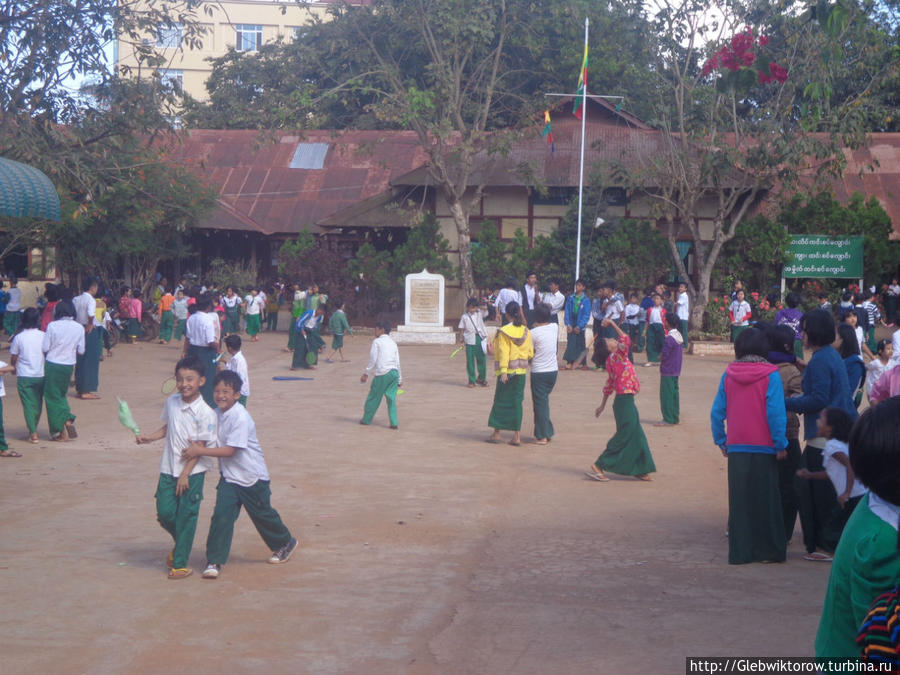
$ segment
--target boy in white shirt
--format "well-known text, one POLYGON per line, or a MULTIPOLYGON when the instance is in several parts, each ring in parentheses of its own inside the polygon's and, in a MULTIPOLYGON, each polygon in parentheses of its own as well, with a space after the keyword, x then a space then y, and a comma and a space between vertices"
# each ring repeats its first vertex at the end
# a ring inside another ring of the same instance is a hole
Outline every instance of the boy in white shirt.
POLYGON ((29 307, 23 312, 21 323, 23 330, 15 335, 10 346, 11 365, 15 367, 17 388, 22 405, 25 420, 29 433, 29 441, 34 444, 39 442, 37 430, 43 403, 44 381, 44 365, 43 342, 45 333, 39 329, 41 318, 41 311, 33 307, 29 307))
POLYGON ((559 320, 559 312, 564 310, 566 299, 565 295, 561 293, 558 279, 550 279, 549 284, 550 292, 542 295, 541 301, 549 308, 551 316, 550 321, 558 326, 559 320))
POLYGON ((683 338, 682 349, 687 351, 688 345, 690 306, 690 301, 687 291, 687 287, 685 283, 680 283, 678 287, 678 296, 676 304, 676 314, 680 320, 681 324, 681 328, 680 332, 683 338))
POLYGON ((0 360, 0 457, 5 457, 14 458, 21 457, 21 454, 13 450, 10 450, 6 441, 3 427, 2 414, 2 399, 5 395, 5 389, 2 378, 3 374, 15 372, 15 368, 0 360))
POLYGON ((8 297, 6 305, 6 312, 3 318, 3 322, 7 335, 11 337, 17 332, 20 317, 19 314, 21 307, 21 292, 17 287, 17 279, 14 275, 10 275, 9 280, 10 288, 7 293, 8 297))
POLYGON ((369 362, 365 372, 359 380, 364 384, 372 372, 375 376, 372 381, 364 406, 364 414, 359 424, 370 425, 383 396, 386 400, 390 425, 390 429, 398 429, 398 423, 396 403, 397 390, 403 382, 400 369, 399 352, 396 344, 389 336, 391 326, 388 321, 380 321, 375 328, 376 337, 371 345, 369 362))
POLYGON ((163 426, 154 433, 135 437, 138 444, 144 444, 165 438, 165 447, 160 465, 160 473, 156 495, 158 522, 174 539, 174 548, 167 558, 168 578, 174 580, 186 578, 193 573, 188 564, 196 527, 206 471, 212 468, 212 459, 196 457, 185 459, 182 454, 194 441, 212 445, 216 442, 216 415, 201 397, 201 389, 205 383, 205 367, 198 357, 187 355, 176 364, 175 373, 178 392, 167 399, 162 416, 163 426))
POLYGON ((487 335, 483 320, 487 313, 486 308, 479 308, 479 301, 475 298, 468 298, 466 305, 466 311, 461 318, 458 327, 465 346, 467 375, 469 388, 474 388, 476 383, 482 386, 487 386, 486 375, 486 349, 481 345, 486 345, 487 335))
POLYGON ((242 506, 246 509, 255 527, 272 553, 268 563, 279 564, 287 562, 297 547, 298 542, 283 523, 278 513, 270 504, 270 479, 253 420, 244 406, 236 405, 241 397, 242 379, 233 371, 227 370, 216 374, 214 385, 217 423, 217 445, 209 447, 193 441, 182 454, 184 460, 195 461, 201 457, 218 457, 221 475, 217 488, 217 496, 207 541, 207 565, 202 576, 208 579, 217 578, 230 553, 234 527, 242 506))
POLYGON ((224 338, 224 343, 231 358, 229 360, 225 369, 237 373, 242 382, 240 389, 240 396, 239 401, 245 408, 250 394, 248 366, 241 350, 242 342, 240 336, 233 334, 224 338))

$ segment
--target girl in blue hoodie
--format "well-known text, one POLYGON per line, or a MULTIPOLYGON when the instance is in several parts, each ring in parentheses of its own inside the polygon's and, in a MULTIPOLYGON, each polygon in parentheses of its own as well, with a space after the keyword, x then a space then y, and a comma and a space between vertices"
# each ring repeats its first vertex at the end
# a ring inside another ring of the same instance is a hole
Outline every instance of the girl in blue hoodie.
POLYGON ((711 427, 714 441, 728 461, 729 511, 729 564, 741 564, 755 562, 783 562, 786 558, 786 544, 779 486, 779 476, 776 455, 786 449, 786 415, 782 383, 777 367, 766 360, 769 349, 769 339, 763 331, 753 327, 744 330, 736 337, 735 346, 736 361, 730 364, 723 375, 711 412, 711 427))

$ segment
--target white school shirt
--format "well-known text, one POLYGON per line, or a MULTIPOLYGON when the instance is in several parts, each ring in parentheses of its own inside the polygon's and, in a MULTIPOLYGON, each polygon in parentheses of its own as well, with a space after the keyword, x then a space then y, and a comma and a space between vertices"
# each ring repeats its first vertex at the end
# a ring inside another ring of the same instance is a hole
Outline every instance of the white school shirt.
POLYGON ((750 324, 746 317, 751 311, 749 303, 745 301, 739 302, 735 299, 732 303, 730 308, 733 316, 733 324, 739 326, 746 326, 750 324))
POLYGON ((662 310, 665 309, 661 306, 652 306, 648 311, 647 316, 647 320, 648 324, 657 324, 661 325, 663 323, 662 316, 662 310))
POLYGON ((506 305, 511 302, 517 302, 521 307, 522 303, 521 294, 514 289, 504 288, 500 290, 494 305, 502 317, 505 312, 506 305))
POLYGON ((230 298, 226 295, 222 296, 221 300, 223 307, 232 308, 236 305, 241 304, 241 298, 236 294, 230 298))
MULTIPOLYGON (((216 440, 217 419, 215 414, 200 395, 190 404, 185 404, 179 392, 168 397, 160 419, 167 425, 165 445, 160 465, 160 473, 179 478, 186 463, 181 456, 182 451, 188 447, 191 441, 202 441, 209 447, 214 447, 216 440)), ((200 457, 190 475, 204 472, 213 468, 213 457, 200 457)))
POLYGON ((373 340, 370 350, 369 361, 365 372, 368 376, 374 372, 375 376, 385 375, 392 370, 396 369, 398 373, 398 379, 402 382, 398 347, 388 334, 383 334, 373 340))
POLYGON ((676 305, 676 314, 680 320, 689 320, 689 297, 686 291, 679 294, 676 305))
POLYGON ((246 315, 258 315, 261 313, 261 309, 264 303, 258 294, 256 297, 248 294, 245 299, 246 305, 246 315))
POLYGON ((16 368, 16 376, 21 377, 44 377, 44 361, 43 342, 45 333, 38 329, 25 329, 14 337, 10 346, 10 355, 17 355, 16 368))
POLYGON ((617 296, 610 297, 603 312, 603 318, 618 322, 621 318, 624 311, 624 306, 617 296))
POLYGON ((233 456, 219 458, 219 469, 224 481, 244 487, 250 487, 260 480, 266 481, 270 480, 263 454, 258 440, 254 421, 244 406, 237 403, 225 412, 217 408, 215 412, 218 424, 217 437, 219 447, 230 446, 236 450, 233 456))
POLYGON ((217 342, 217 337, 215 327, 210 320, 210 314, 199 311, 188 317, 185 328, 185 335, 191 345, 207 347, 211 342, 217 342))
POLYGON ((248 367, 244 356, 240 350, 230 357, 225 369, 236 373, 241 377, 242 383, 240 395, 249 397, 250 393, 248 367))
MULTIPOLYGON (((837 453, 842 453, 849 458, 849 450, 847 444, 836 439, 829 439, 825 444, 823 451, 823 467, 836 491, 837 495, 843 494, 846 489, 846 468, 833 457, 837 453)), ((854 484, 849 497, 853 498, 859 496, 865 493, 866 489, 864 485, 857 479, 854 484)))
POLYGON ((96 318, 96 300, 89 292, 85 291, 72 300, 76 313, 75 320, 81 325, 85 327, 91 322, 97 325, 96 318))
POLYGON ((6 312, 18 312, 21 308, 21 291, 16 287, 11 287, 8 292, 9 296, 6 307, 6 312))
POLYGON ((641 313, 641 307, 637 304, 631 303, 627 305, 626 304, 624 313, 625 317, 625 323, 631 325, 638 325, 641 313))
POLYGON ((466 312, 461 317, 458 328, 463 330, 464 343, 467 345, 476 345, 476 335, 480 336, 484 341, 487 335, 483 320, 484 315, 486 314, 486 310, 476 310, 474 313, 466 312))
POLYGON ((557 290, 555 293, 545 293, 542 297, 542 302, 549 307, 551 314, 555 314, 564 309, 566 298, 564 294, 557 290))
MULTIPOLYGON (((4 397, 6 394, 5 388, 3 380, 2 375, 0 375, 0 397, 4 397)), ((4 367, 8 365, 6 362, 0 361, 0 368, 4 367)))
POLYGON ((859 351, 859 355, 863 356, 862 348, 865 343, 865 335, 862 327, 857 325, 855 328, 855 332, 858 344, 859 351))
POLYGON ((49 323, 43 339, 42 348, 45 355, 45 360, 58 365, 74 365, 78 354, 83 354, 85 350, 85 335, 84 328, 70 317, 65 317, 49 323))
POLYGON ((872 388, 883 375, 894 367, 894 362, 890 359, 887 364, 882 363, 881 359, 877 357, 866 364, 866 368, 868 372, 865 383, 867 395, 871 395, 872 388))
POLYGON ((557 324, 549 323, 549 324, 535 327, 530 330, 534 348, 534 354, 531 364, 531 373, 557 372, 558 368, 557 350, 558 346, 559 328, 557 324))
POLYGON ((527 300, 527 302, 523 302, 522 304, 533 308, 536 304, 540 302, 540 295, 536 287, 532 287, 525 283, 524 288, 525 296, 522 301, 527 300))
POLYGON ((185 320, 188 316, 188 311, 187 298, 183 297, 181 300, 175 299, 172 304, 171 308, 175 319, 180 320, 185 320))
POLYGON ((210 323, 214 332, 214 340, 218 343, 221 337, 221 322, 218 313, 213 309, 206 313, 207 318, 210 323))
POLYGON ((868 498, 870 511, 882 520, 896 530, 898 529, 898 519, 900 519, 900 507, 884 500, 870 490, 868 498))

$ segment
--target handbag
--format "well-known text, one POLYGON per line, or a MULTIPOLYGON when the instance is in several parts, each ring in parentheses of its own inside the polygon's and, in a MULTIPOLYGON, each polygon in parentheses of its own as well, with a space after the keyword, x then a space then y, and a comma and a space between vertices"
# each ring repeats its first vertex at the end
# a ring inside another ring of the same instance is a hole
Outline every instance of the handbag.
POLYGON ((469 320, 472 326, 474 331, 479 338, 481 338, 481 347, 485 355, 492 354, 493 352, 493 345, 489 343, 487 339, 487 335, 482 336, 470 315, 466 312, 466 316, 469 320))

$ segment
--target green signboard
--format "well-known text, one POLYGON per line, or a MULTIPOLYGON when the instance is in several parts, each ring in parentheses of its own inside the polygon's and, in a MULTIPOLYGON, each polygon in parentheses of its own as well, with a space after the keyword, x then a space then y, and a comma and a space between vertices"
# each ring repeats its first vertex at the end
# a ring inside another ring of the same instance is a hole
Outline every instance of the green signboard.
POLYGON ((791 243, 787 250, 788 259, 783 269, 783 278, 863 278, 863 237, 832 238, 824 235, 791 235, 791 243))

